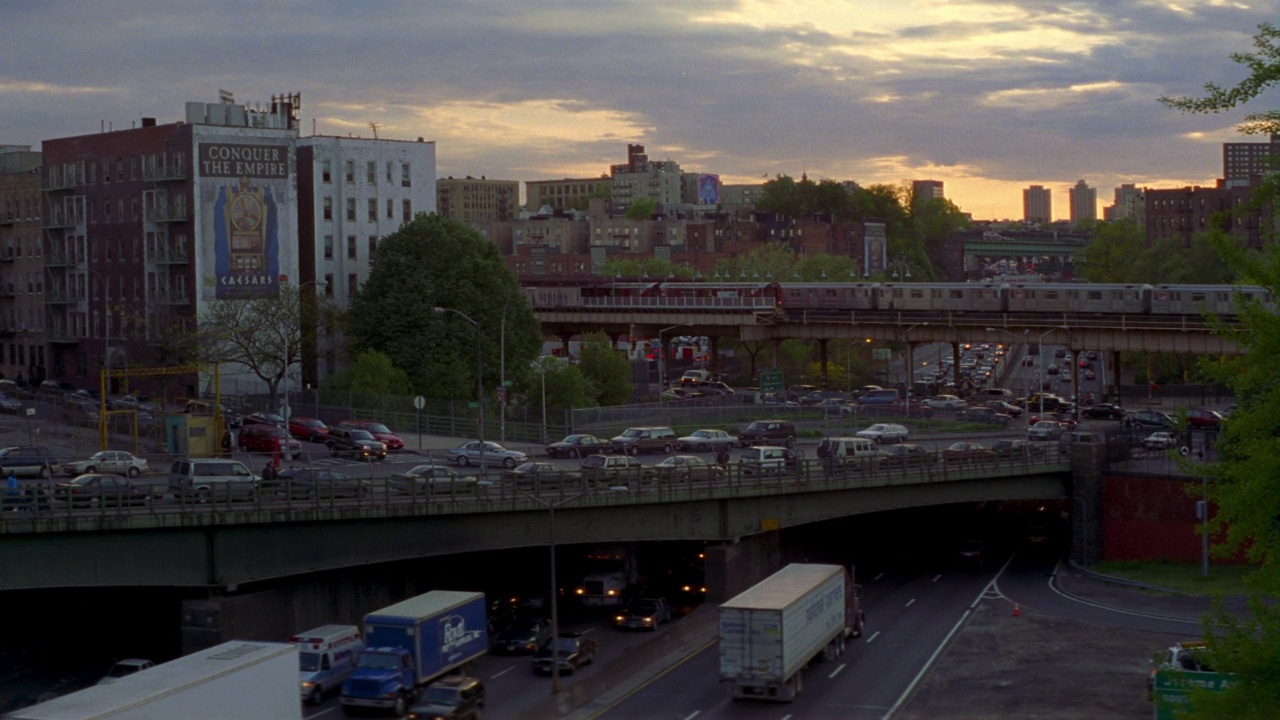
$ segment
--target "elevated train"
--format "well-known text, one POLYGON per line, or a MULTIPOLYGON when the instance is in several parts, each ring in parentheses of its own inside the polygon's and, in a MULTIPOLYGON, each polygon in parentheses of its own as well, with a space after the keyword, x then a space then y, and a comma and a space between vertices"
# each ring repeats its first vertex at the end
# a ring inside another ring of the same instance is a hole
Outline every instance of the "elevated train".
POLYGON ((789 315, 803 313, 817 315, 862 311, 950 312, 954 313, 1121 314, 1160 316, 1202 316, 1205 311, 1228 317, 1238 312, 1238 300, 1246 299, 1276 310, 1276 300, 1268 290, 1259 286, 1208 285, 985 282, 981 283, 775 282, 717 282, 670 280, 638 282, 594 278, 529 281, 524 290, 535 310, 614 309, 654 308, 776 310, 789 315))

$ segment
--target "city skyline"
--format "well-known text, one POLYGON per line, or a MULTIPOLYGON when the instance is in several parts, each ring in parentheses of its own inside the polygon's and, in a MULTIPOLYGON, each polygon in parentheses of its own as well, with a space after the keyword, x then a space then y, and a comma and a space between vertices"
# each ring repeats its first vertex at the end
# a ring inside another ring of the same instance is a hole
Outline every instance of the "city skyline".
MULTIPOLYGON (((1177 4, 1082 2, 1063 7, 1039 1, 911 3, 741 0, 698 4, 566 1, 515 6, 493 2, 356 6, 280 1, 245 6, 217 1, 157 9, 142 2, 34 4, 1 1, 8 63, 0 73, 0 143, 39 146, 42 140, 130 127, 146 115, 165 122, 181 119, 185 101, 216 102, 219 89, 231 90, 239 103, 266 103, 274 93, 302 93, 301 133, 348 136, 378 137, 436 142, 439 177, 468 175, 519 181, 598 176, 625 159, 627 143, 644 144, 651 159, 677 161, 685 171, 719 173, 725 183, 759 183, 778 175, 898 185, 918 180, 942 181, 947 198, 978 219, 1021 219, 1023 190, 1035 184, 1052 191, 1054 220, 1069 218, 1068 189, 1081 179, 1098 192, 1098 218, 1121 183, 1156 188, 1210 185, 1222 174, 1222 143, 1260 141, 1234 131, 1246 110, 1207 117, 1182 115, 1158 104, 1161 95, 1197 95, 1206 80, 1232 85, 1246 73, 1228 55, 1250 50, 1257 24, 1275 19, 1278 4, 1193 0, 1177 4)), ((1276 106, 1271 90, 1256 105, 1276 106)))

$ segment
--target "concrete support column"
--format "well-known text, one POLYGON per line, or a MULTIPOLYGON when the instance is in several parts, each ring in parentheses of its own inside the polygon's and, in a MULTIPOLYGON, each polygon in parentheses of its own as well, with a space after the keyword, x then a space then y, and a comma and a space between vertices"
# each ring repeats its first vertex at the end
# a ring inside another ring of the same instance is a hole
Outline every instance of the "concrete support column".
MULTIPOLYGON (((1110 371, 1112 383, 1111 386, 1115 404, 1121 405, 1119 390, 1121 383, 1121 374, 1120 351, 1114 350, 1110 352, 1111 357, 1111 361, 1107 369, 1110 371)), ((1103 381, 1103 387, 1107 388, 1105 375, 1103 381)))
POLYGON ((779 367, 779 357, 780 339, 772 338, 768 341, 771 353, 771 366, 769 367, 775 368, 779 367))
POLYGON ((704 579, 707 589, 706 602, 711 605, 724 602, 780 569, 783 563, 780 534, 774 531, 744 537, 734 542, 707 548, 704 564, 704 579))
POLYGON ((957 391, 960 387, 960 374, 961 354, 959 341, 950 343, 953 357, 952 360, 953 386, 957 391))
POLYGON ((1071 557, 1078 563, 1085 566, 1093 565, 1104 558, 1104 541, 1101 518, 1104 473, 1107 466, 1107 443, 1072 443, 1070 456, 1072 479, 1070 492, 1071 506, 1068 511, 1071 521, 1071 557))

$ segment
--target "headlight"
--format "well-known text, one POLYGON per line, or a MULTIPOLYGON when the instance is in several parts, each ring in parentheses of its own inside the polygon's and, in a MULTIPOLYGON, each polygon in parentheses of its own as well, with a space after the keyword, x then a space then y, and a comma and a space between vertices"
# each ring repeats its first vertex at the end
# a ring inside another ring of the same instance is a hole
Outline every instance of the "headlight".
POLYGON ((314 686, 315 683, 310 681, 301 682, 301 689, 309 689, 314 686))

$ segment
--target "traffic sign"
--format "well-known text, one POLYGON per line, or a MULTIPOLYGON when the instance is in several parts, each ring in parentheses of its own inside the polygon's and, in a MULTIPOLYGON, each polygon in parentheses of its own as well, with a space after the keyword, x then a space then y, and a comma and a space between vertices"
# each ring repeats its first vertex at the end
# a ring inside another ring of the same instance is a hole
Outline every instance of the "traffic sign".
POLYGON ((783 392, 785 387, 784 374, 782 370, 778 369, 770 369, 760 371, 760 388, 761 392, 770 393, 779 393, 783 392))
POLYGON ((425 399, 423 395, 419 395, 414 398, 413 403, 415 408, 419 410, 423 409, 425 405, 425 399))

